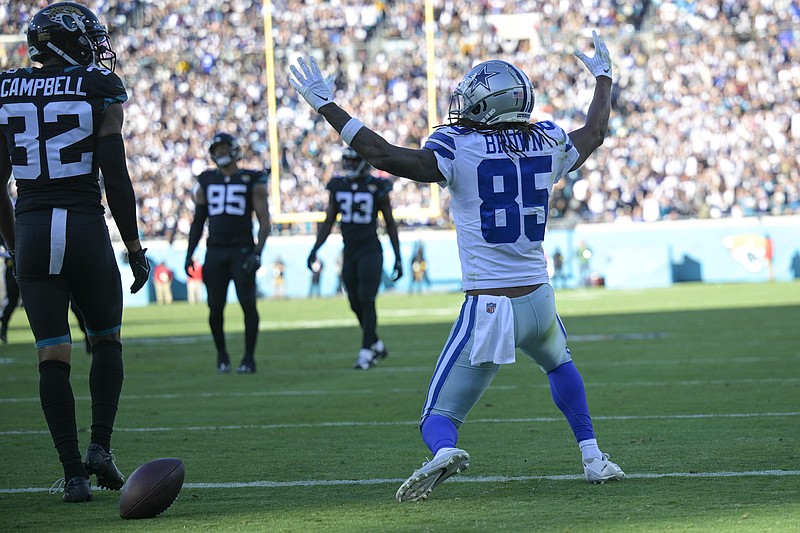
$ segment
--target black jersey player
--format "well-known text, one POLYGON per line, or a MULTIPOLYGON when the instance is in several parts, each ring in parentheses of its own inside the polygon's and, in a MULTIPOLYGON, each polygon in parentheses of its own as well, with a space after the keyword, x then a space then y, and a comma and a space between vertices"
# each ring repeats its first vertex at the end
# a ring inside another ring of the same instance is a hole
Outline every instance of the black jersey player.
POLYGON ((213 137, 209 149, 210 156, 218 168, 207 170, 200 174, 195 192, 196 209, 190 232, 185 267, 188 275, 193 267, 193 255, 201 237, 206 220, 208 220, 207 250, 202 275, 208 294, 209 322, 217 352, 217 368, 219 373, 230 373, 231 365, 224 334, 223 314, 229 285, 232 280, 244 314, 245 330, 244 354, 237 373, 254 373, 256 369, 254 355, 258 334, 259 316, 257 309, 256 272, 260 266, 261 255, 271 228, 267 197, 267 176, 264 172, 239 168, 239 162, 242 157, 241 147, 234 137, 226 133, 218 133, 213 137), (253 236, 253 216, 254 212, 259 224, 256 243, 253 236))
POLYGON ((395 256, 394 272, 392 277, 395 281, 402 276, 402 265, 397 225, 394 219, 389 195, 392 188, 391 181, 370 176, 370 165, 349 146, 343 149, 342 162, 345 175, 333 179, 328 183, 329 199, 324 222, 319 226, 315 243, 306 262, 312 271, 317 252, 327 239, 338 216, 341 215, 340 226, 344 246, 343 255, 342 277, 351 308, 357 317, 362 331, 362 343, 354 368, 366 370, 388 355, 385 345, 377 336, 377 317, 375 301, 381 283, 383 259, 382 247, 377 234, 378 212, 382 214, 395 256))
POLYGON ((119 490, 125 479, 115 464, 110 444, 123 381, 122 347, 120 337, 123 302, 121 278, 104 216, 98 170, 102 173, 107 202, 127 251, 134 279, 131 292, 138 292, 148 280, 149 264, 138 237, 135 195, 127 168, 122 131, 124 115, 122 105, 128 96, 121 80, 113 71, 116 59, 105 28, 92 11, 74 2, 58 2, 43 8, 30 19, 27 36, 28 54, 41 67, 10 70, 0 75, 0 230, 15 261, 17 281, 38 349, 41 405, 64 471, 64 502, 81 502, 93 499, 88 476, 96 474, 98 486, 119 490), (92 357, 89 384, 92 405, 91 442, 82 459, 79 450, 75 403, 70 383, 71 341, 68 319, 71 295, 80 308, 91 343, 92 357), (14 209, 6 186, 13 172, 17 188, 17 201, 14 209))

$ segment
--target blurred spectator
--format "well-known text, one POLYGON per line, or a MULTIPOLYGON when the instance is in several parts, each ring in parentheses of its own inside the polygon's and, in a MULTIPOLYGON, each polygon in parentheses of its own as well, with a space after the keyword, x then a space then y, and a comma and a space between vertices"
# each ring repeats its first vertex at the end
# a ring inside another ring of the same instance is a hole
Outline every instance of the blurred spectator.
MULTIPOLYGON (((565 57, 572 53, 579 31, 604 28, 619 74, 607 140, 589 163, 557 184, 551 198, 550 225, 590 222, 636 223, 685 218, 743 217, 800 214, 800 4, 795 0, 756 0, 749 2, 638 0, 631 2, 588 0, 578 3, 551 0, 467 1, 434 0, 436 117, 430 117, 434 124, 445 122, 451 92, 463 73, 475 62, 501 55, 527 71, 538 90, 534 119, 552 119, 570 129, 584 119, 571 109, 586 109, 592 93, 575 80, 588 75, 565 57), (561 53, 563 62, 545 61, 561 53)), ((139 205, 140 224, 146 237, 186 238, 193 211, 191 188, 206 159, 203 143, 218 128, 243 139, 247 167, 262 167, 271 161, 262 3, 249 0, 218 2, 211 0, 89 0, 88 5, 108 20, 119 56, 129 58, 116 69, 131 83, 125 134, 139 205)), ((428 90, 423 3, 414 0, 333 2, 274 0, 272 14, 280 182, 276 184, 282 212, 323 211, 326 186, 341 154, 320 149, 339 142, 287 88, 287 66, 300 51, 312 48, 336 76, 337 100, 348 103, 370 127, 397 144, 420 145, 428 133, 428 90)), ((439 198, 442 215, 432 221, 421 215, 435 198, 431 187, 397 179, 392 197, 400 225, 451 227, 446 190, 439 198)), ((15 67, 25 62, 24 35, 30 17, 43 3, 11 0, 0 5, 0 32, 13 38, 0 45, 0 68, 15 67)), ((313 223, 275 225, 283 234, 314 233, 313 223)))
POLYGON ((312 275, 308 298, 317 297, 321 297, 321 276, 324 268, 324 264, 317 256, 311 265, 311 269, 312 275))
POLYGON ((187 269, 187 299, 189 304, 196 304, 202 302, 203 298, 203 290, 202 265, 195 259, 189 269, 187 269))
POLYGON ((278 257, 273 264, 273 299, 282 300, 286 299, 285 269, 285 264, 281 257, 278 257))
POLYGON ((163 260, 154 268, 153 275, 153 279, 155 290, 157 303, 160 305, 168 305, 172 303, 173 299, 172 286, 172 282, 174 278, 174 273, 163 260))
POLYGON ((337 257, 336 266, 337 280, 337 284, 335 292, 336 294, 340 294, 345 293, 345 290, 342 276, 344 256, 343 258, 343 248, 337 257))
POLYGON ((554 288, 565 288, 565 278, 563 270, 563 256, 559 248, 555 252, 552 257, 553 269, 553 273, 552 282, 554 288))
POLYGON ((579 286, 588 287, 592 285, 591 275, 592 276, 590 263, 592 256, 592 251, 585 242, 586 241, 581 240, 576 252, 579 266, 579 286))
POLYGON ((421 293, 423 288, 423 284, 430 287, 430 281, 427 272, 428 265, 424 255, 424 246, 421 241, 416 244, 416 249, 412 261, 411 268, 412 274, 409 289, 410 293, 416 292, 421 293))
POLYGON ((765 259, 767 263, 768 273, 768 278, 770 282, 774 282, 774 243, 772 239, 769 235, 765 235, 765 259))

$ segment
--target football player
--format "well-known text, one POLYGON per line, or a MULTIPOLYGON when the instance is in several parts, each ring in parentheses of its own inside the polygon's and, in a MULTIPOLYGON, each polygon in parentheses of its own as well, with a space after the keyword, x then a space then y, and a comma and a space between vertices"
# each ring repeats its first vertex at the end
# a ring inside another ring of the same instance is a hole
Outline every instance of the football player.
POLYGON ((194 195, 196 208, 190 231, 185 266, 186 273, 190 276, 194 263, 193 255, 202 235, 206 220, 208 220, 207 250, 201 276, 206 286, 209 311, 209 323, 217 352, 217 369, 219 373, 230 373, 231 363, 225 340, 223 318, 229 284, 233 281, 240 304, 244 313, 244 353, 236 372, 242 374, 250 374, 256 371, 254 355, 258 335, 259 317, 257 305, 256 272, 261 264, 261 257, 271 227, 267 196, 267 173, 239 168, 242 152, 238 140, 226 133, 217 133, 210 142, 209 153, 217 168, 200 173, 194 195), (259 224, 256 243, 253 234, 253 213, 259 224))
POLYGON ((0 236, 0 245, 3 249, 0 252, 0 256, 3 260, 4 265, 5 299, 0 317, 0 342, 7 345, 8 339, 8 324, 19 303, 20 293, 13 269, 13 263, 9 252, 0 236))
POLYGON ((503 364, 514 363, 516 347, 535 361, 548 376, 553 399, 569 423, 581 450, 585 479, 591 483, 622 479, 625 473, 598 448, 586 399, 584 384, 567 347, 566 332, 556 312, 553 289, 549 283, 542 243, 547 220, 549 196, 554 182, 581 165, 604 142, 610 110, 612 65, 606 45, 593 33, 595 56, 575 53, 596 78, 593 99, 587 112, 585 126, 568 133, 551 121, 529 122, 534 105, 534 90, 528 76, 513 64, 498 60, 482 62, 470 70, 452 94, 449 125, 438 128, 418 151, 392 145, 334 103, 334 93, 313 58, 291 67, 291 84, 336 130, 345 141, 374 166, 392 174, 417 181, 438 183, 450 189, 452 214, 455 221, 465 301, 437 363, 426 395, 420 422, 421 437, 434 456, 403 483, 395 495, 398 501, 424 500, 438 484, 469 466, 470 454, 456 446, 459 428, 503 364))
POLYGON ((338 216, 341 215, 340 226, 344 246, 343 253, 342 278, 351 308, 358 319, 362 332, 362 344, 353 368, 367 370, 389 355, 385 345, 377 336, 377 316, 375 302, 383 272, 383 250, 377 234, 378 212, 382 214, 395 256, 395 262, 392 278, 396 282, 402 275, 402 265, 397 225, 393 217, 389 194, 392 188, 391 181, 370 176, 370 165, 352 147, 346 146, 342 154, 343 176, 333 178, 327 185, 330 194, 325 219, 318 229, 315 243, 307 259, 308 268, 313 272, 318 250, 326 241, 338 216))
POLYGON ((42 9, 30 19, 27 35, 28 55, 42 67, 11 70, 0 75, 0 230, 15 264, 17 281, 38 349, 41 405, 64 471, 64 502, 80 502, 92 500, 89 475, 96 474, 98 486, 118 491, 125 481, 115 462, 110 443, 123 382, 122 344, 120 334, 123 302, 120 274, 104 217, 98 171, 102 173, 107 202, 128 253, 134 280, 130 292, 138 292, 148 280, 150 265, 138 237, 136 201, 127 166, 122 135, 123 107, 128 96, 120 78, 113 72, 116 60, 106 29, 91 10, 74 2, 57 2, 42 9), (68 318, 71 295, 82 313, 93 352, 89 380, 92 404, 91 442, 82 459, 79 449, 74 397, 70 384, 71 342, 68 318), (16 219, 6 186, 12 172, 17 185, 16 219))

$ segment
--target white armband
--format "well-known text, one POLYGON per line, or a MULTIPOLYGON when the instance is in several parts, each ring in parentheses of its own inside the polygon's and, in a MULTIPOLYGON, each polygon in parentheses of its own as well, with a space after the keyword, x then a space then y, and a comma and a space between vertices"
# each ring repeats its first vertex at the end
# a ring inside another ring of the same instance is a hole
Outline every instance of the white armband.
POLYGON ((342 129, 340 135, 344 142, 350 145, 354 137, 364 126, 362 122, 355 118, 351 118, 345 125, 342 129))

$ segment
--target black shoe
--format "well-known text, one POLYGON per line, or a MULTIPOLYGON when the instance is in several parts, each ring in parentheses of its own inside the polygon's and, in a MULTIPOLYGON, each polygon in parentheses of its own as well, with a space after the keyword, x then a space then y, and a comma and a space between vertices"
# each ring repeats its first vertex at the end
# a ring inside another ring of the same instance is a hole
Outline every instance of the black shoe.
POLYGON ((230 373, 231 369, 231 367, 229 363, 219 363, 218 365, 217 372, 220 374, 226 374, 230 373))
POLYGON ((93 497, 89 479, 81 477, 73 477, 65 484, 62 500, 68 503, 78 503, 92 501, 93 497))
POLYGON ((7 335, 8 325, 7 323, 4 323, 0 324, 0 340, 3 344, 7 344, 7 335))
POLYGON ((255 373, 256 371, 254 362, 245 362, 243 361, 237 369, 236 372, 239 374, 248 374, 255 373))
POLYGON ((374 355, 372 363, 373 365, 386 358, 389 356, 388 350, 386 348, 384 343, 383 348, 379 351, 375 349, 374 343, 372 348, 371 348, 375 355, 374 355))
POLYGON ((83 461, 85 467, 90 476, 93 474, 97 476, 97 485, 101 488, 112 490, 119 490, 125 482, 125 478, 115 464, 113 454, 105 451, 100 445, 94 444, 90 444, 84 456, 83 461))

